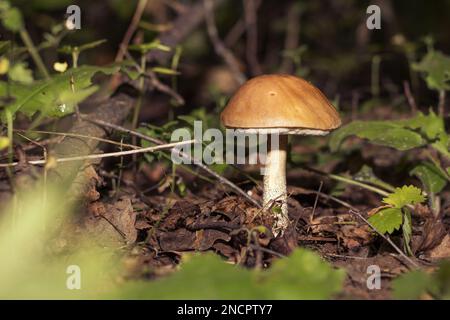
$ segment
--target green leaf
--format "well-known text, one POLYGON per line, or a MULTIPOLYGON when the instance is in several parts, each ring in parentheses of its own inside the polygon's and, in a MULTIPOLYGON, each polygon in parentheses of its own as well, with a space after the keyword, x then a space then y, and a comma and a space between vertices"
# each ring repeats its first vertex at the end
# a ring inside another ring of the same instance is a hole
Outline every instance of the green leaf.
POLYGON ((445 129, 444 119, 436 114, 432 110, 426 115, 420 112, 413 118, 402 120, 397 121, 396 123, 405 127, 405 128, 409 128, 419 130, 426 137, 430 140, 438 139, 442 134, 446 134, 445 129))
POLYGON ((446 55, 439 51, 434 50, 430 50, 422 59, 419 63, 413 64, 413 69, 420 72, 424 73, 426 82, 428 87, 435 90, 450 90, 450 57, 446 55))
POLYGON ((86 50, 95 48, 107 42, 107 39, 102 39, 98 40, 84 44, 78 47, 79 52, 85 51, 86 50))
POLYGON ((339 129, 332 133, 329 144, 332 151, 336 151, 340 146, 343 140, 353 135, 370 140, 373 143, 398 149, 399 150, 406 150, 418 147, 424 145, 426 142, 421 135, 413 131, 404 128, 400 125, 392 121, 371 121, 367 122, 361 121, 355 121, 339 129))
POLYGON ((371 216, 368 220, 380 233, 384 234, 386 233, 391 234, 394 230, 398 230, 402 224, 402 213, 401 209, 397 208, 387 208, 379 211, 375 214, 371 216))
POLYGON ((153 72, 161 74, 170 75, 178 75, 181 74, 177 71, 172 69, 161 67, 153 67, 152 70, 153 72))
POLYGON ((27 64, 23 62, 20 62, 15 64, 9 69, 8 74, 9 78, 13 81, 19 82, 23 84, 31 84, 33 81, 33 77, 31 69, 28 68, 27 64))
POLYGON ((24 28, 24 24, 22 15, 20 11, 16 8, 13 7, 9 9, 2 12, 1 17, 3 25, 5 28, 13 32, 18 32, 24 28))
POLYGON ((434 112, 431 111, 427 116, 420 112, 416 117, 404 120, 380 121, 355 121, 333 132, 330 139, 329 144, 332 151, 336 151, 345 139, 353 135, 367 139, 373 143, 395 148, 399 150, 407 150, 429 144, 444 155, 450 158, 450 153, 448 149, 450 138, 446 132, 443 118, 436 115, 434 112))
POLYGON ((414 186, 410 185, 411 186, 404 186, 400 188, 396 188, 394 192, 388 195, 387 197, 383 198, 383 202, 390 205, 394 206, 396 208, 401 208, 407 205, 413 205, 424 202, 426 198, 422 193, 422 190, 414 186))
POLYGON ((147 43, 136 45, 131 45, 130 44, 129 49, 135 51, 139 51, 144 54, 152 50, 158 50, 166 52, 170 52, 171 48, 168 46, 161 44, 160 40, 158 39, 148 43, 147 43))
POLYGON ((180 270, 169 276, 152 282, 130 282, 125 284, 122 293, 125 297, 132 297, 140 299, 327 299, 341 290, 345 274, 343 270, 335 270, 314 253, 304 249, 297 249, 289 257, 277 260, 268 271, 252 271, 238 266, 234 266, 226 263, 219 257, 213 253, 189 255, 180 266, 180 270))
MULTIPOLYGON (((65 104, 67 109, 72 110, 74 98, 72 94, 71 81, 73 77, 75 93, 80 92, 80 96, 85 98, 88 91, 83 91, 92 85, 91 79, 98 71, 107 74, 111 74, 120 70, 117 65, 107 67, 84 66, 74 69, 70 69, 64 73, 55 75, 50 80, 45 80, 37 81, 29 85, 14 83, 9 84, 5 82, 0 82, 0 96, 10 96, 14 101, 5 107, 13 114, 19 111, 28 116, 32 116, 39 111, 48 116, 61 116, 61 112, 60 107, 65 104)), ((82 101, 76 99, 77 103, 82 101)))
POLYGON ((410 300, 419 299, 422 294, 426 292, 426 291, 430 285, 431 279, 430 275, 422 271, 411 271, 396 278, 392 283, 393 295, 395 299, 410 300))
POLYGON ((108 41, 106 39, 102 39, 100 40, 99 40, 87 43, 80 46, 72 46, 68 45, 64 46, 58 50, 60 52, 66 54, 70 54, 75 51, 79 52, 80 53, 86 50, 95 48, 108 41))
POLYGON ((418 177, 422 183, 424 187, 427 192, 435 193, 439 193, 446 186, 447 182, 446 177, 442 174, 440 169, 436 167, 433 163, 429 162, 425 162, 415 167, 411 172, 410 170, 410 175, 414 175, 418 177))
POLYGON ((261 278, 263 282, 261 289, 265 291, 267 299, 327 299, 340 291, 345 277, 345 272, 342 270, 335 270, 314 253, 310 251, 302 249, 296 249, 288 258, 276 260, 273 265, 261 278))
POLYGON ((420 299, 424 294, 428 294, 428 297, 433 297, 436 299, 442 299, 446 300, 450 299, 450 261, 446 260, 440 262, 438 270, 431 274, 429 274, 423 271, 412 271, 402 275, 392 281, 393 295, 396 299, 420 299))

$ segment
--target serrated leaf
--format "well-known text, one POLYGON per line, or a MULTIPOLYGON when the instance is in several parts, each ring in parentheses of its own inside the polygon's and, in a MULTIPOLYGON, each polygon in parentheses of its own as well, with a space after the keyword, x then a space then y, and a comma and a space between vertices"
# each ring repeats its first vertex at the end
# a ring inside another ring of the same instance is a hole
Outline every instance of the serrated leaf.
POLYGON ((118 66, 114 65, 107 67, 83 66, 75 69, 71 69, 62 74, 54 75, 50 80, 45 80, 37 81, 29 85, 14 83, 9 84, 5 82, 0 82, 0 96, 6 96, 9 94, 14 101, 5 107, 13 114, 19 111, 28 116, 32 116, 39 111, 44 112, 44 115, 51 116, 56 116, 61 115, 59 107, 67 102, 61 99, 66 93, 68 97, 72 93, 71 82, 72 77, 74 82, 75 92, 80 92, 91 87, 92 83, 91 79, 96 73, 101 72, 107 74, 111 74, 119 70, 118 66))
POLYGON ((450 90, 450 57, 446 55, 439 51, 434 50, 430 50, 422 59, 419 63, 413 64, 413 69, 417 71, 425 73, 425 78, 427 85, 430 89, 439 90, 450 90))
POLYGON ((418 177, 427 191, 433 193, 438 193, 447 185, 447 180, 445 176, 441 173, 440 169, 436 167, 433 163, 429 162, 425 162, 415 167, 411 172, 410 170, 410 175, 414 175, 418 177))
POLYGON ((426 115, 420 112, 414 117, 409 119, 396 121, 396 123, 408 128, 420 130, 420 132, 430 140, 437 139, 441 134, 445 134, 445 128, 444 119, 436 114, 432 110, 426 115))
POLYGON ((422 193, 422 190, 414 186, 410 185, 411 186, 404 186, 400 188, 396 188, 394 192, 388 195, 387 197, 383 198, 383 202, 387 204, 391 205, 396 208, 401 208, 407 205, 413 205, 418 204, 424 202, 426 198, 422 193))
POLYGON ((385 234, 387 233, 390 234, 401 227, 402 223, 402 213, 401 209, 397 208, 387 208, 379 211, 368 219, 368 220, 380 233, 385 234))

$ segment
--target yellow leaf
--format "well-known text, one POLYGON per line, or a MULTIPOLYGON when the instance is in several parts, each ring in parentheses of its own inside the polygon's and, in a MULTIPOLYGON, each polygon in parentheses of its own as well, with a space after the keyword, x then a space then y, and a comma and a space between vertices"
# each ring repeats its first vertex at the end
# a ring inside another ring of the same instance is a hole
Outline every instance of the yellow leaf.
POLYGON ((8 59, 6 58, 0 58, 0 75, 3 75, 7 73, 9 69, 10 64, 8 59))
POLYGON ((0 150, 2 150, 6 148, 10 145, 10 141, 9 138, 5 137, 0 137, 0 150))
POLYGON ((61 73, 65 72, 67 70, 68 66, 67 62, 55 62, 53 66, 54 70, 61 73))

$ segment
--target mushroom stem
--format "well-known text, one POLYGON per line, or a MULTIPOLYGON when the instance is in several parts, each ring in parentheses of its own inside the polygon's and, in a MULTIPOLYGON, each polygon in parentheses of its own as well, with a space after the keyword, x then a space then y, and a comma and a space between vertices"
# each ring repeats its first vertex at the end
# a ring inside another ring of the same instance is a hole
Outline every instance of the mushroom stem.
MULTIPOLYGON (((263 199, 264 203, 264 207, 273 213, 275 217, 275 222, 273 226, 273 232, 275 236, 282 235, 284 231, 288 226, 289 222, 287 206, 286 172, 287 145, 288 139, 288 135, 278 135, 279 140, 278 147, 270 145, 267 155, 264 176, 264 194, 263 199), (274 204, 280 207, 281 210, 273 210, 274 204)), ((270 137, 270 141, 272 141, 272 137, 270 137)))

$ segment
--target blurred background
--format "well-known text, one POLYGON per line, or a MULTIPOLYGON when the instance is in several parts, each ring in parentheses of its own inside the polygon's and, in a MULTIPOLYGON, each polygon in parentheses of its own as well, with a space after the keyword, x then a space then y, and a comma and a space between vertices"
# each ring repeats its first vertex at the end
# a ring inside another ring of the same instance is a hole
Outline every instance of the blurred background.
MULTIPOLYGON (((281 72, 296 74, 306 78, 323 90, 338 106, 341 110, 348 111, 375 95, 379 98, 391 98, 391 106, 400 106, 403 102, 403 81, 409 81, 412 91, 420 106, 428 106, 436 103, 436 93, 427 91, 424 82, 411 72, 409 63, 419 60, 426 52, 425 38, 434 42, 434 47, 444 52, 450 52, 449 21, 450 1, 441 0, 430 2, 422 0, 370 1, 345 0, 299 1, 229 0, 219 2, 214 14, 219 37, 223 43, 233 54, 242 73, 247 76, 254 76, 258 74, 281 72), (366 25, 366 9, 371 3, 381 7, 381 30, 367 30, 366 25), (372 77, 379 77, 377 85, 372 77)), ((104 38, 108 42, 80 56, 80 64, 106 64, 113 62, 120 43, 129 25, 138 1, 104 0, 100 1, 44 0, 16 0, 11 2, 21 9, 26 19, 26 25, 36 43, 42 40, 42 35, 63 19, 67 5, 78 4, 82 11, 82 29, 63 38, 62 44, 81 44, 104 38)), ((228 95, 234 91, 238 84, 230 69, 224 63, 222 58, 216 54, 209 38, 205 22, 201 22, 180 44, 183 48, 179 66, 178 91, 188 102, 182 112, 210 103, 211 96, 218 98, 221 94, 228 95)), ((202 8, 202 1, 150 0, 145 7, 139 30, 133 42, 148 42, 171 30, 174 20, 188 10, 197 7, 202 8)), ((153 107, 151 112, 144 107, 142 121, 156 120, 169 112, 165 106, 153 107)), ((65 56, 56 57, 53 49, 43 53, 45 60, 50 63, 65 56)))

